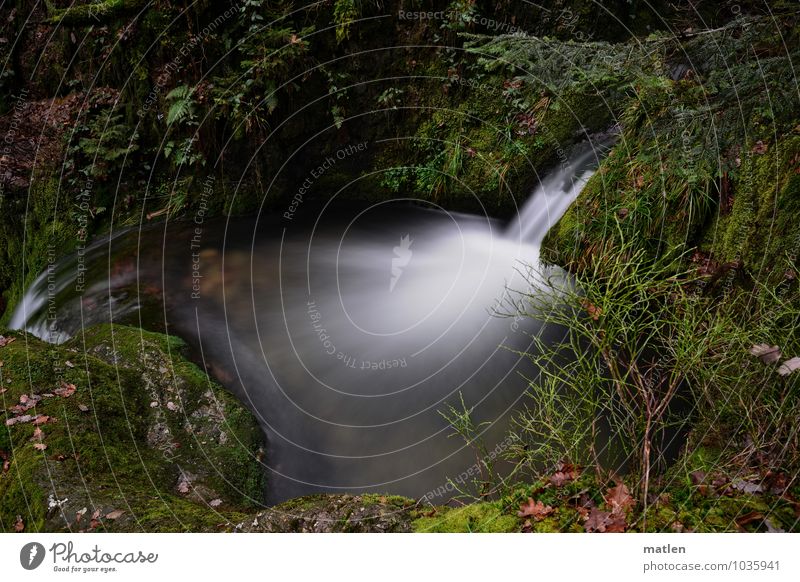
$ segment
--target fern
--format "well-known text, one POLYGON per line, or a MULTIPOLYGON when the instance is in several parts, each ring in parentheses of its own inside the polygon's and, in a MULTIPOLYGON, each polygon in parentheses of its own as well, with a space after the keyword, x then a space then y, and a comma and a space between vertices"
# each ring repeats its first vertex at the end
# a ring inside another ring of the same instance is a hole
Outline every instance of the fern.
POLYGON ((183 85, 177 87, 168 93, 166 98, 170 105, 167 116, 167 123, 170 125, 178 123, 190 122, 194 121, 196 106, 194 98, 194 91, 190 86, 183 85))

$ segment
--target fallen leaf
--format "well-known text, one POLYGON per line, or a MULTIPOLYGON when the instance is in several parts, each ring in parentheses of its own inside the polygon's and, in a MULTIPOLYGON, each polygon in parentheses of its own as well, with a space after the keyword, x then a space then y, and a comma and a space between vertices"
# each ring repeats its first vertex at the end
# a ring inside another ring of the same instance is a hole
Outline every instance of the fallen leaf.
POLYGON ((546 506, 540 501, 535 501, 529 497, 527 503, 520 504, 520 510, 517 515, 520 517, 531 517, 536 521, 540 521, 555 511, 550 505, 546 506))
POLYGON ((25 526, 23 521, 21 515, 17 515, 15 524, 14 528, 16 532, 20 532, 24 531, 25 526))
POLYGON ((736 480, 730 484, 731 488, 742 492, 748 494, 763 493, 763 488, 760 483, 756 483, 749 481, 740 480, 736 480))
POLYGON ((177 488, 180 493, 185 494, 189 492, 189 485, 188 481, 184 480, 179 483, 177 488))
POLYGON ((4 347, 8 345, 16 340, 16 338, 12 337, 7 337, 0 335, 0 348, 4 347))
POLYGON ((768 147, 763 141, 759 140, 752 149, 752 152, 758 154, 763 154, 767 152, 768 147))
POLYGON ((778 372, 781 376, 787 376, 795 371, 800 368, 800 357, 795 357, 788 360, 784 361, 782 365, 779 367, 778 372))
POLYGON ((81 412, 89 412, 89 410, 90 410, 88 406, 81 404, 79 404, 78 407, 81 412))
POLYGON ((62 382, 60 387, 55 389, 53 392, 57 395, 62 397, 67 398, 71 396, 75 393, 76 389, 75 385, 70 383, 62 382))
POLYGON ((593 320, 597 321, 602 314, 602 309, 596 306, 589 301, 584 299, 581 304, 588 314, 593 320))
POLYGON ((114 510, 105 515, 105 519, 115 520, 122 516, 125 512, 122 510, 114 510))
POLYGON ((214 499, 209 502, 209 505, 212 507, 217 507, 219 506, 223 503, 221 499, 214 499))
POLYGON ((38 415, 34 418, 33 422, 33 426, 37 426, 48 423, 49 422, 53 422, 56 420, 55 419, 47 415, 38 415))
POLYGON ((690 479, 693 485, 699 485, 705 481, 706 475, 705 471, 697 470, 690 473, 690 479))
POLYGON ((736 524, 742 527, 755 521, 760 521, 764 519, 764 514, 760 512, 756 511, 752 511, 748 513, 741 516, 736 519, 736 524))
POLYGON ((606 531, 606 529, 612 520, 610 512, 602 511, 596 508, 592 508, 584 524, 584 528, 588 533, 599 532, 601 533, 606 531))
POLYGON ((81 520, 87 511, 88 509, 85 507, 75 513, 75 522, 79 524, 81 520))
POLYGON ((74 368, 75 366, 71 361, 67 360, 66 362, 65 360, 65 365, 69 368, 74 368))
POLYGON ((781 357, 781 352, 777 345, 771 346, 765 343, 755 344, 749 349, 749 353, 754 356, 759 357, 763 363, 768 364, 776 363, 781 357))
POLYGON ((99 518, 101 511, 98 509, 94 511, 92 515, 92 519, 94 520, 98 518, 99 518))
POLYGON ((36 450, 42 451, 46 449, 47 449, 47 445, 43 443, 36 443, 33 445, 36 450))
POLYGON ((166 407, 171 411, 177 411, 178 409, 177 405, 175 405, 172 401, 168 401, 170 402, 167 402, 166 407))
POLYGON ((40 427, 36 427, 33 433, 33 438, 41 440, 44 436, 44 434, 40 427))
POLYGON ((8 426, 12 426, 19 423, 25 423, 30 422, 34 417, 30 415, 22 415, 7 419, 5 423, 7 427, 8 426))
POLYGON ((636 501, 631 495, 624 483, 618 482, 616 486, 609 489, 604 497, 608 505, 614 510, 618 510, 624 514, 635 505, 636 501))

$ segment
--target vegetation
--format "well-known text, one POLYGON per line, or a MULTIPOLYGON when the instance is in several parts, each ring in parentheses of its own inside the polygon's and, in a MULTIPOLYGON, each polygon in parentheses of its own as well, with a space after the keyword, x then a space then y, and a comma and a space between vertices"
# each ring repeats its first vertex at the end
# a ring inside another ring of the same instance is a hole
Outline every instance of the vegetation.
POLYGON ((446 531, 798 531, 800 452, 796 416, 800 373, 780 373, 782 363, 800 354, 797 217, 800 207, 800 133, 797 85, 791 77, 800 56, 799 12, 792 0, 699 0, 689 9, 680 3, 631 0, 555 2, 549 9, 510 0, 434 0, 424 8, 444 13, 441 19, 403 20, 397 10, 421 10, 419 2, 247 0, 238 3, 113 0, 47 1, 18 0, 0 25, 0 321, 7 323, 26 286, 59 255, 116 228, 154 220, 281 210, 314 168, 345 144, 368 143, 367 153, 342 160, 309 188, 306 197, 323 201, 348 182, 340 196, 366 202, 409 196, 453 209, 510 217, 539 176, 588 135, 614 127, 617 143, 577 200, 543 242, 542 256, 575 276, 570 285, 553 283, 551 296, 525 295, 505 313, 540 318, 564 331, 555 345, 536 338, 528 408, 515 418, 510 477, 490 465, 466 407, 448 409, 444 416, 477 453, 480 475, 446 508, 379 496, 319 498, 288 503, 297 519, 260 512, 260 526, 249 526, 261 488, 257 428, 247 412, 181 355, 179 340, 132 329, 101 327, 57 348, 5 331, 0 349, 0 392, 7 421, 35 414, 44 421, 15 421, 0 430, 0 529, 24 531, 105 528, 122 530, 313 529, 322 512, 334 515, 337 532, 376 527, 385 512, 401 515, 387 530, 446 531), (197 431, 213 430, 217 441, 197 447, 197 431), (194 425, 199 401, 214 420, 194 425), (167 428, 175 442, 152 436, 167 428), (182 481, 187 465, 198 474, 182 481))

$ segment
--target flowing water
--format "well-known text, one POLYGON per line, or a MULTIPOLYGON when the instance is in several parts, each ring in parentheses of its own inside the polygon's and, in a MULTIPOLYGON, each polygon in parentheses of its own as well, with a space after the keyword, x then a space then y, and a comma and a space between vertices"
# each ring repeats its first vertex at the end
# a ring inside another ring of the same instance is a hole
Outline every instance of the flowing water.
POLYGON ((536 375, 529 360, 517 353, 530 347, 530 334, 553 333, 529 318, 497 318, 493 308, 510 297, 511 290, 535 287, 522 266, 536 264, 540 240, 567 208, 598 164, 598 151, 584 146, 539 185, 512 224, 395 200, 355 209, 333 201, 320 208, 301 208, 295 217, 201 220, 162 224, 119 232, 53 264, 29 289, 12 319, 13 327, 26 329, 49 341, 61 342, 87 326, 104 321, 131 323, 181 336, 190 344, 198 361, 256 414, 269 443, 264 461, 268 482, 267 500, 272 503, 313 492, 386 492, 415 496, 444 491, 447 479, 475 469, 476 456, 441 415, 449 405, 470 407, 489 450, 501 451, 510 415, 522 405, 528 377, 536 375))

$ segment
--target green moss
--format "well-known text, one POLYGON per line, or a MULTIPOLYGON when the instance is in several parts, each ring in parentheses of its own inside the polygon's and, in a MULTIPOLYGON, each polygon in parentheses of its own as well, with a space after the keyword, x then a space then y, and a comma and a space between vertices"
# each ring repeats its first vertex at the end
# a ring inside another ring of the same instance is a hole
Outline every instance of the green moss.
POLYGON ((126 14, 140 10, 147 4, 147 0, 105 0, 94 2, 89 2, 60 9, 49 8, 49 23, 75 26, 102 24, 117 19, 126 14))
POLYGON ((244 509, 259 504, 263 494, 263 477, 257 458, 261 435, 253 418, 229 395, 180 354, 185 345, 178 339, 110 324, 87 330, 85 336, 55 348, 25 334, 0 350, 5 418, 15 417, 8 409, 23 397, 42 397, 29 414, 47 415, 51 419, 40 426, 46 451, 36 450, 33 423, 19 423, 2 429, 1 448, 11 453, 12 469, 0 477, 0 517, 5 531, 21 511, 29 529, 61 530, 67 525, 80 529, 74 514, 83 507, 101 509, 101 515, 117 508, 126 511, 124 520, 104 522, 103 528, 154 531, 218 530, 242 519, 244 509), (48 509, 42 500, 52 497, 57 500, 67 499, 63 518, 58 510, 48 509), (76 385, 77 391, 67 398, 53 392, 63 382, 76 385), (192 490, 181 492, 177 484, 188 478, 192 490), (207 505, 213 498, 222 501, 216 509, 207 505))
POLYGON ((415 532, 438 533, 450 532, 455 533, 487 533, 510 532, 519 530, 519 519, 506 513, 499 504, 491 502, 484 502, 466 505, 458 508, 437 508, 435 515, 416 519, 412 525, 415 532))

